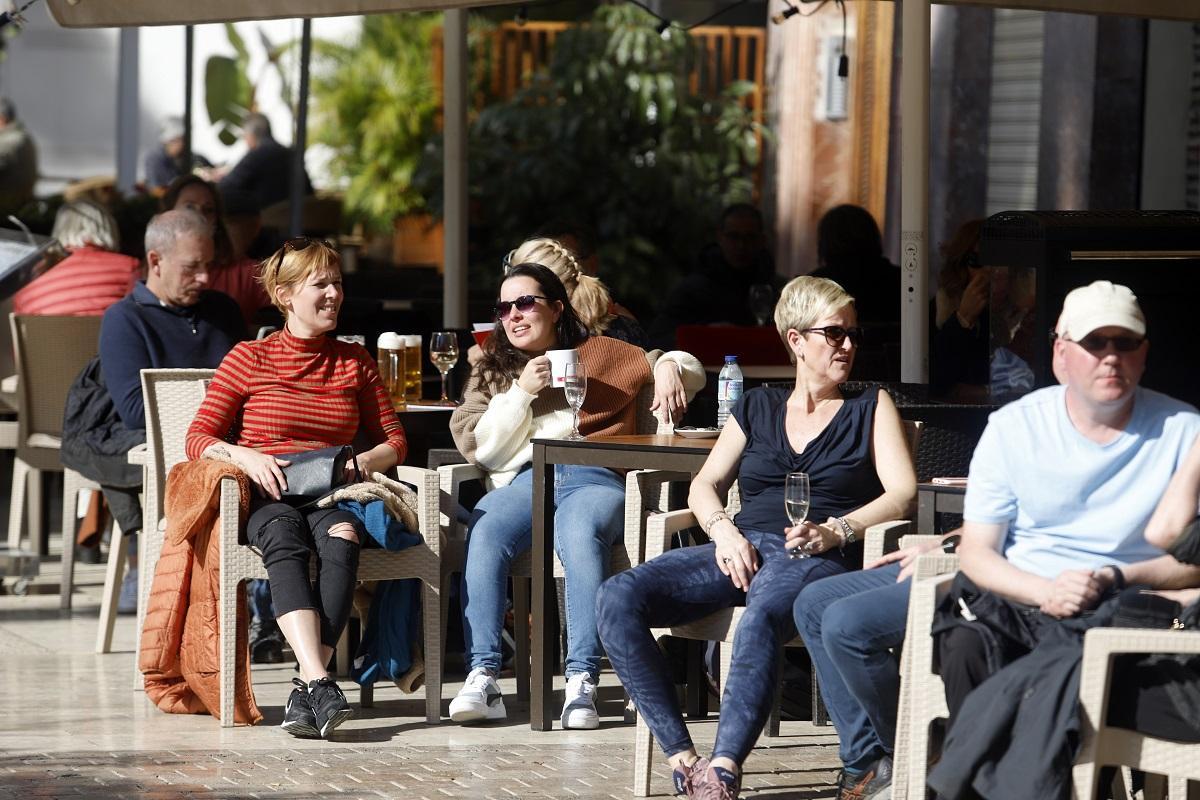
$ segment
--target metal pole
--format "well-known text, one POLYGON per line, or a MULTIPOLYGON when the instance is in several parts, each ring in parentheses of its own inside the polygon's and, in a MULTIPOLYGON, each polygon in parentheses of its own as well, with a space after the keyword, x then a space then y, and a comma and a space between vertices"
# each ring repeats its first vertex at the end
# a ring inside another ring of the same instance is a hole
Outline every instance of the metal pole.
POLYGON ((902 69, 900 90, 901 126, 901 256, 902 279, 901 318, 901 381, 913 383, 928 383, 928 298, 929 133, 930 27, 930 0, 902 0, 902 69))
POLYGON ((306 148, 309 89, 309 77, 312 43, 311 19, 305 18, 302 24, 301 55, 295 131, 292 154, 292 173, 290 189, 290 231, 292 236, 300 236, 303 232, 303 209, 305 193, 305 178, 304 157, 306 148))
POLYGON ((467 13, 464 8, 444 11, 444 69, 443 133, 444 137, 444 281, 443 323, 446 328, 467 328, 466 274, 467 270, 467 112, 466 106, 467 86, 467 13))
POLYGON ((134 188, 137 180, 138 158, 138 131, 140 119, 139 106, 139 28, 135 27, 120 28, 119 36, 117 118, 116 122, 117 160, 117 188, 120 193, 130 193, 134 188))
POLYGON ((194 70, 194 26, 188 24, 185 28, 185 80, 183 126, 184 130, 184 163, 189 172, 192 165, 192 131, 193 115, 192 111, 194 70))

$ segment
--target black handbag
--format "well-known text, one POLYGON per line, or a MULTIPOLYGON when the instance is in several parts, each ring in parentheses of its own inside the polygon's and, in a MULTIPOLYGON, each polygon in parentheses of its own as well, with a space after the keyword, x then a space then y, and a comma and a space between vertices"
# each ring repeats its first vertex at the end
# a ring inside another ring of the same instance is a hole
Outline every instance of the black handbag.
POLYGON ((338 487, 362 480, 351 445, 324 448, 300 453, 282 454, 276 457, 291 463, 282 469, 287 483, 284 498, 320 498, 338 487), (352 481, 346 480, 346 466, 349 462, 353 466, 354 476, 352 481))

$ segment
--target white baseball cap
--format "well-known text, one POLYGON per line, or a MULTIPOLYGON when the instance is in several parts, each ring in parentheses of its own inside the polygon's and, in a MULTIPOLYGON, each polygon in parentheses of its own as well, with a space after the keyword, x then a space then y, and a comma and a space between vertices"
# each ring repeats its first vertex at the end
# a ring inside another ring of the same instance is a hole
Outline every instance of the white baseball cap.
POLYGON ((1100 279, 1086 286, 1076 288, 1067 294, 1056 329, 1057 335, 1073 341, 1078 341, 1097 329, 1110 326, 1124 328, 1139 336, 1144 336, 1146 331, 1144 316, 1136 297, 1128 287, 1100 279))

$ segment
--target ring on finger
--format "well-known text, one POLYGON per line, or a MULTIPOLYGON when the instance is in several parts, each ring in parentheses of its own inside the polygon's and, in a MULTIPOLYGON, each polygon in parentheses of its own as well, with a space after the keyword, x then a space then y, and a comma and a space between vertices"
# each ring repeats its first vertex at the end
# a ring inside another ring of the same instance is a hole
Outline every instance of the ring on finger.
POLYGON ((727 565, 731 563, 732 559, 729 557, 722 557, 722 562, 727 565))

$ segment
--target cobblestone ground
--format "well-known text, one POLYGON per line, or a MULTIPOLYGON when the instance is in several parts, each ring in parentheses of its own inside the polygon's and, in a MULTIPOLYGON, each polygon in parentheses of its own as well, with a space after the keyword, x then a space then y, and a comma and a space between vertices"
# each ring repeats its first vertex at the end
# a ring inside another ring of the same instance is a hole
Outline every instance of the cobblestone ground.
MULTIPOLYGON (((534 733, 528 727, 528 709, 511 700, 507 723, 471 728, 450 724, 424 725, 422 694, 405 697, 392 688, 378 690, 376 707, 361 711, 338 731, 336 742, 296 740, 277 729, 292 673, 285 665, 254 668, 255 691, 266 718, 259 726, 222 730, 211 717, 164 715, 134 688, 132 619, 119 619, 112 654, 93 654, 102 567, 82 566, 73 612, 57 610, 57 577, 50 563, 28 597, 0 596, 0 677, 4 710, 0 715, 0 800, 55 797, 118 798, 378 798, 632 798, 633 727, 621 722, 622 696, 611 674, 601 678, 601 730, 534 733)), ((837 763, 834 729, 784 722, 782 737, 761 740, 746 764, 744 797, 831 798, 837 763)), ((663 797, 671 787, 665 764, 658 758, 650 789, 663 797)), ((716 725, 710 720, 691 725, 698 745, 711 744, 716 725)), ((444 688, 443 710, 460 685, 451 678, 444 688)), ((511 680, 501 684, 511 699, 511 680)), ((347 692, 357 708, 357 692, 347 692)))

